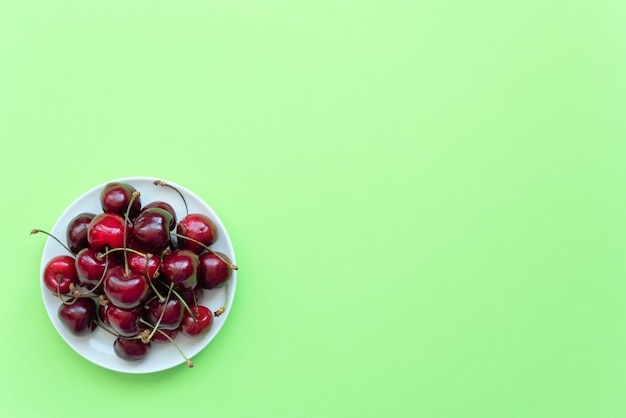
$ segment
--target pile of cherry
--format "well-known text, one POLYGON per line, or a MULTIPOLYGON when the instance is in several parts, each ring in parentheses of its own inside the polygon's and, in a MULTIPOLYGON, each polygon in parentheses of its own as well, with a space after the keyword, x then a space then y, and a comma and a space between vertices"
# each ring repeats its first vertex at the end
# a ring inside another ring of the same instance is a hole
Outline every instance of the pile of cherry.
MULTIPOLYGON (((43 283, 49 291, 60 298, 58 317, 71 333, 78 336, 90 335, 99 327, 114 335, 113 351, 122 359, 134 361, 142 360, 149 354, 152 343, 174 344, 190 368, 194 366, 174 341, 179 332, 191 338, 209 333, 214 317, 224 313, 225 305, 214 312, 201 304, 205 289, 226 287, 235 267, 224 253, 213 251, 210 247, 218 238, 218 231, 210 217, 200 213, 186 213, 184 218, 178 220, 173 207, 165 201, 154 201, 142 206, 140 193, 129 183, 113 182, 106 185, 100 193, 101 213, 82 213, 74 217, 67 226, 66 235, 67 245, 44 231, 33 229, 32 233, 42 232, 49 235, 65 247, 69 254, 55 256, 47 262, 43 274, 43 283)), ((183 195, 172 186, 157 180, 154 185, 174 188, 188 208, 183 195)))

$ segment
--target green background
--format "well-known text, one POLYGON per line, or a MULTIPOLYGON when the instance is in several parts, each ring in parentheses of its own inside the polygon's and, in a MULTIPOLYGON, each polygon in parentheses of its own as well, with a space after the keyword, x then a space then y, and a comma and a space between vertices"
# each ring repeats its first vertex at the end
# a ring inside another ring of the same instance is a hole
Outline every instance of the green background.
POLYGON ((309 417, 626 417, 626 68, 626 3, 620 0, 568 1, 267 0, 262 2, 194 0, 69 1, 0 0, 0 176, 2 180, 1 308, 0 416, 122 416, 309 417), (195 369, 180 367, 152 375, 125 375, 97 367, 70 350, 50 324, 41 300, 38 275, 44 237, 28 235, 32 228, 50 229, 66 206, 85 191, 108 180, 130 176, 164 177, 195 191, 215 209, 230 232, 240 269, 234 307, 218 337, 195 360, 195 369))

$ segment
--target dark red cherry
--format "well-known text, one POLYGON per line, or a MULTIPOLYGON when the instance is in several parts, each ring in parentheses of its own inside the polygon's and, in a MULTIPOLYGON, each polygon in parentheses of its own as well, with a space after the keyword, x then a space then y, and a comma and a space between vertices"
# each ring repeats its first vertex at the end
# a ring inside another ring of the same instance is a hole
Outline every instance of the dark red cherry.
MULTIPOLYGON (((180 235, 188 237, 205 245, 205 246, 209 246, 217 240, 218 236, 218 231, 212 220, 207 215, 196 213, 192 213, 184 217, 178 224, 175 231, 180 235)), ((178 239, 178 247, 182 249, 188 249, 198 254, 202 253, 206 249, 202 246, 192 241, 179 236, 178 239)))
POLYGON ((110 326, 117 334, 128 337, 136 336, 141 332, 140 321, 142 316, 143 308, 141 306, 130 309, 121 308, 110 303, 106 309, 106 318, 110 326))
POLYGON ((105 212, 97 215, 93 218, 87 230, 87 234, 89 245, 97 251, 101 251, 108 247, 111 248, 123 248, 130 236, 130 226, 124 228, 125 222, 123 217, 114 213, 105 212))
POLYGON ((115 354, 122 359, 129 361, 138 361, 142 360, 148 356, 151 347, 149 342, 145 343, 138 339, 127 339, 118 337, 114 342, 113 346, 115 354))
POLYGON ((176 213, 172 206, 168 203, 163 201, 153 201, 142 208, 142 211, 152 208, 159 208, 165 210, 170 213, 172 217, 170 221, 169 228, 171 231, 175 228, 177 221, 176 213))
POLYGON ((145 312, 145 317, 147 321, 153 325, 158 325, 158 329, 176 329, 180 325, 185 308, 179 299, 175 298, 171 298, 166 303, 165 301, 161 302, 157 299, 150 301, 147 305, 147 309, 145 312))
POLYGON ((171 216, 169 212, 160 208, 149 208, 139 214, 133 223, 133 230, 132 235, 134 242, 144 250, 151 253, 158 254, 162 253, 171 243, 171 238, 169 225, 171 221, 171 216))
POLYGON ((203 335, 209 332, 213 322, 213 314, 211 310, 202 305, 190 307, 190 308, 195 317, 192 317, 189 312, 185 310, 179 330, 185 335, 189 337, 194 337, 199 335, 203 335))
POLYGON ((189 250, 180 249, 171 252, 163 257, 161 266, 161 270, 164 277, 175 284, 177 289, 193 289, 197 284, 197 278, 198 256, 193 252, 189 250))
POLYGON ((202 288, 209 289, 218 288, 224 286, 230 278, 232 274, 232 270, 229 265, 229 264, 224 261, 229 261, 227 256, 221 253, 205 252, 199 256, 198 279, 198 283, 202 288))
MULTIPOLYGON (((88 247, 81 250, 76 256, 75 263, 78 276, 80 283, 84 285, 97 285, 103 277, 107 265, 107 261, 104 257, 100 258, 101 253, 90 247, 88 247)), ((112 267, 113 263, 112 258, 109 258, 107 266, 112 267)))
POLYGON ((129 268, 137 272, 142 273, 149 277, 151 280, 157 278, 160 274, 160 268, 161 262, 160 257, 152 254, 148 253, 144 255, 140 254, 130 251, 127 252, 128 262, 129 268))
POLYGON ((70 285, 76 285, 78 281, 78 276, 75 265, 75 259, 68 255, 62 255, 51 258, 44 268, 43 277, 44 286, 56 295, 65 295, 70 293, 70 285))
POLYGON ((103 285, 104 291, 111 303, 119 307, 129 309, 140 305, 148 293, 150 286, 148 278, 144 274, 129 270, 127 272, 123 266, 114 266, 106 272, 103 285))
POLYGON ((96 215, 92 213, 81 213, 73 218, 69 223, 66 232, 66 239, 68 246, 72 253, 76 254, 81 250, 89 246, 89 243, 87 237, 87 229, 92 220, 96 215))
MULTIPOLYGON (((136 190, 132 185, 119 182, 111 182, 104 187, 100 195, 100 200, 101 206, 104 212, 110 212, 123 216, 125 215, 133 195, 136 190)), ((141 209, 141 205, 140 196, 137 195, 132 203, 129 214, 129 218, 133 219, 137 216, 141 209)))
POLYGON ((170 329, 172 330, 164 329, 158 329, 153 335, 150 341, 161 344, 165 344, 171 342, 167 337, 162 334, 167 334, 167 336, 173 340, 175 339, 178 333, 178 329, 170 329))
POLYGON ((95 330, 96 326, 96 304, 94 300, 90 298, 81 297, 74 300, 74 302, 70 304, 66 304, 62 303, 59 307, 58 312, 58 317, 61 321, 73 335, 80 336, 89 334, 95 330))

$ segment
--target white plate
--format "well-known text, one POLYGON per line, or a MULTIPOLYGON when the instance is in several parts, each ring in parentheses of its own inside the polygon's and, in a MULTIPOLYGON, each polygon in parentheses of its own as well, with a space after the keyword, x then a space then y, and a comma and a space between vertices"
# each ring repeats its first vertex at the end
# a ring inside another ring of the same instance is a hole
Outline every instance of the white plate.
MULTIPOLYGON (((43 271, 47 262, 56 255, 69 254, 66 250, 52 238, 48 238, 44 247, 41 263, 40 281, 43 300, 49 316, 54 326, 66 343, 87 360, 102 367, 119 372, 138 374, 162 371, 185 363, 183 358, 172 343, 163 344, 151 343, 151 351, 144 360, 136 362, 127 361, 117 357, 113 350, 114 336, 98 327, 95 332, 87 336, 74 336, 57 317, 60 300, 47 289, 43 283, 43 271)), ((174 208, 178 221, 186 215, 184 203, 176 191, 168 187, 154 185, 155 178, 133 177, 113 180, 110 182, 123 182, 133 185, 140 193, 142 206, 156 200, 168 202, 174 208)), ((234 250, 229 236, 223 224, 211 207, 195 194, 184 187, 164 179, 159 179, 177 188, 184 196, 188 206, 189 213, 203 213, 213 220, 218 230, 218 240, 210 247, 214 250, 224 253, 236 264, 234 250)), ((233 271, 228 286, 228 299, 225 313, 215 318, 209 333, 201 337, 189 338, 179 333, 175 340, 185 354, 190 358, 196 355, 212 341, 223 325, 229 314, 236 288, 237 271, 233 271)), ((102 189, 108 182, 87 191, 69 206, 61 215, 50 232, 65 243, 67 224, 81 212, 102 213, 99 197, 102 189)), ((214 311, 223 305, 226 294, 226 287, 218 289, 205 290, 202 304, 214 311)))

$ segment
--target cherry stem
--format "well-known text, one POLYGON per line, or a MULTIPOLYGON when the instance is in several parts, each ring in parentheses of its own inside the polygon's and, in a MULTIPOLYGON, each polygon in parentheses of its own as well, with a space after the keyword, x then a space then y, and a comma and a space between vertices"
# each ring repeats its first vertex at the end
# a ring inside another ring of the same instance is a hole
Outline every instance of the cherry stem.
POLYGON ((136 198, 140 196, 140 192, 134 191, 131 195, 125 214, 124 229, 124 238, 123 242, 124 246, 124 257, 125 271, 127 275, 129 271, 127 256, 127 241, 126 243, 127 235, 127 226, 130 222, 129 215, 131 208, 136 198))
POLYGON ((153 184, 165 187, 168 187, 176 191, 181 198, 184 204, 187 216, 189 214, 189 212, 186 200, 181 192, 175 187, 161 180, 154 180, 153 184))
POLYGON ((159 292, 156 288, 154 284, 152 279, 158 277, 158 270, 156 271, 154 276, 150 277, 148 269, 148 261, 153 255, 149 253, 143 253, 137 250, 131 248, 121 247, 114 247, 116 248, 111 248, 106 251, 97 257, 103 258, 101 257, 106 256, 112 252, 119 251, 123 251, 126 253, 128 251, 143 257, 146 258, 146 275, 149 279, 149 283, 153 291, 154 291, 161 302, 165 299, 159 292))
POLYGON ((184 235, 172 232, 172 235, 176 236, 176 237, 188 240, 193 242, 201 246, 209 252, 213 254, 219 259, 226 264, 233 270, 238 270, 238 267, 223 256, 217 252, 213 251, 213 250, 203 243, 199 241, 184 235))
POLYGON ((129 247, 120 247, 108 248, 107 246, 107 250, 103 253, 102 253, 97 257, 102 258, 113 252, 118 251, 128 251, 143 257, 147 259, 153 256, 149 253, 144 253, 142 252, 129 247))
MULTIPOLYGON (((58 294, 60 300, 63 305, 71 305, 75 303, 78 298, 78 297, 73 294, 71 296, 58 294), (64 300, 64 296, 68 296, 68 298, 64 300)), ((70 284, 70 292, 73 293, 74 286, 70 284)))
POLYGON ((229 292, 228 290, 229 284, 228 281, 224 287, 225 291, 225 296, 223 306, 218 309, 214 312, 214 317, 218 317, 224 313, 225 312, 227 303, 229 299, 229 292))
POLYGON ((172 282, 169 287, 166 299, 165 298, 163 309, 162 307, 161 313, 157 322, 154 326, 152 332, 148 335, 147 340, 148 342, 152 338, 158 326, 159 326, 161 322, 167 307, 167 305, 170 299, 174 284, 173 282, 172 282))
POLYGON ((73 255, 74 253, 69 249, 70 248, 58 239, 58 238, 51 234, 45 231, 38 229, 35 229, 31 230, 30 234, 43 233, 48 236, 52 238, 56 241, 65 249, 71 254, 73 255))
POLYGON ((95 291, 103 282, 107 272, 109 263, 108 260, 108 252, 104 254, 105 256, 105 266, 102 274, 101 277, 97 283, 92 289, 88 289, 85 293, 81 293, 77 291, 75 292, 74 296, 79 297, 86 296, 91 294, 95 292, 95 291))
MULTIPOLYGON (((195 323, 196 322, 197 322, 195 314, 193 312, 187 303, 184 299, 177 291, 172 288, 171 287, 171 291, 174 295, 183 305, 185 309, 191 316, 195 323)), ((161 282, 163 285, 165 285, 165 283, 161 282)), ((194 295, 194 302, 195 300, 195 293, 194 295)), ((162 299, 159 300, 162 301, 162 299)))
POLYGON ((150 285, 153 291, 155 292, 156 296, 160 302, 163 302, 165 299, 159 292, 154 284, 152 280, 149 280, 150 285))
POLYGON ((154 329, 152 330, 158 332, 171 342, 183 358, 184 359, 186 364, 189 368, 193 368, 194 366, 192 362, 184 353, 180 347, 169 335, 143 319, 141 319, 140 322, 154 329))

